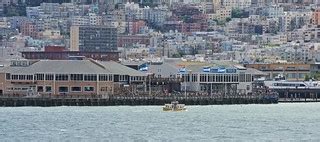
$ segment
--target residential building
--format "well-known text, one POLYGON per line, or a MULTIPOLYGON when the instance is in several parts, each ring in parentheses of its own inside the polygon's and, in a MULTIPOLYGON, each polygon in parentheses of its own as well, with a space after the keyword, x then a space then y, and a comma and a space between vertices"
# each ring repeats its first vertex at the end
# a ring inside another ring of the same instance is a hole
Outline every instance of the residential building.
POLYGON ((37 31, 35 23, 31 22, 26 22, 21 25, 21 30, 20 28, 22 35, 27 36, 29 36, 33 38, 37 38, 38 36, 38 31, 37 31))
POLYGON ((142 28, 146 27, 146 22, 142 20, 136 20, 138 21, 128 22, 127 26, 129 27, 127 29, 129 30, 127 31, 129 34, 133 34, 133 35, 141 33, 140 31, 142 31, 142 28))
POLYGON ((215 12, 221 8, 221 0, 212 0, 213 10, 215 12))
POLYGON ((319 26, 320 26, 320 9, 316 9, 312 14, 312 24, 319 26))
POLYGON ((282 6, 281 8, 279 5, 272 5, 270 6, 266 7, 268 8, 264 8, 262 15, 267 16, 269 18, 277 18, 283 15, 284 14, 284 10, 282 6))
POLYGON ((235 8, 244 9, 242 8, 247 8, 251 6, 251 0, 223 0, 222 3, 222 4, 224 7, 235 8))
POLYGON ((151 36, 147 35, 119 35, 118 38, 117 45, 118 47, 133 46, 133 44, 143 44, 147 46, 151 44, 150 43, 151 36))

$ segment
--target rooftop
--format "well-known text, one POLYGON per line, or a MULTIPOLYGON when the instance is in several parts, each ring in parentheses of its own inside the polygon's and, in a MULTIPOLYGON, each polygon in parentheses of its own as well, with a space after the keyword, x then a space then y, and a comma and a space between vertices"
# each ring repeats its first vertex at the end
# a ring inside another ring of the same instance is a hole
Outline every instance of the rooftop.
POLYGON ((147 75, 143 73, 130 68, 120 64, 116 62, 110 61, 105 62, 90 60, 40 60, 28 66, 13 66, 3 67, 0 71, 1 72, 8 72, 18 74, 26 74, 45 73, 66 74, 118 74, 122 75, 139 76, 145 76, 147 75))

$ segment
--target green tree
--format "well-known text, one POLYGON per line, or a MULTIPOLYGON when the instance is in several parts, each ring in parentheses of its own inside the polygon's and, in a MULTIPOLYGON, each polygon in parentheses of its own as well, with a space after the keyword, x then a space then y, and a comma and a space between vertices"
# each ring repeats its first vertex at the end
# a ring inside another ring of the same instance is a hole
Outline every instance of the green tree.
POLYGON ((231 17, 234 18, 248 18, 249 16, 249 12, 246 11, 238 8, 234 8, 236 9, 232 9, 231 17))
POLYGON ((304 81, 309 81, 310 79, 309 75, 305 75, 304 81))
POLYGON ((227 17, 226 20, 226 22, 228 22, 232 20, 231 17, 227 17))

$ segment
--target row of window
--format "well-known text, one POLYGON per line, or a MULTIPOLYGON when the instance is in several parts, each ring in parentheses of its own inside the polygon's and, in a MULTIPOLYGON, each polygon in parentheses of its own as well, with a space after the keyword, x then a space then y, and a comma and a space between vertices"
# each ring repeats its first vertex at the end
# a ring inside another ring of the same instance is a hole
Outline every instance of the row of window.
MULTIPOLYGON (((71 75, 65 74, 56 74, 54 77, 54 74, 44 74, 26 75, 10 75, 8 72, 6 75, 6 79, 9 80, 55 80, 53 79, 60 81, 66 81, 70 80, 77 81, 97 81, 97 75, 95 74, 69 74, 71 75)), ((99 81, 113 81, 113 75, 109 74, 103 74, 99 75, 99 81)), ((125 79, 124 77, 123 79, 125 79)))
MULTIPOLYGON (((37 86, 37 92, 42 92, 51 93, 52 91, 52 87, 50 86, 37 86)), ((65 93, 69 92, 69 87, 65 86, 60 86, 58 89, 59 93, 65 93)), ((73 92, 82 92, 82 87, 70 87, 70 91, 73 92)), ((90 86, 85 86, 87 87, 83 87, 83 91, 88 92, 92 92, 94 91, 94 87, 90 86)))
MULTIPOLYGON (((60 86, 58 89, 59 93, 63 93, 74 92, 82 92, 82 87, 76 87, 78 86, 72 87, 70 87, 70 91, 69 92, 69 87, 65 86, 60 86)), ((90 86, 85 86, 84 88, 83 86, 83 91, 86 92, 92 92, 94 91, 94 87, 90 86)))
POLYGON ((120 75, 119 77, 119 81, 127 81, 128 80, 128 76, 124 75, 120 75))
MULTIPOLYGON (((200 82, 249 82, 253 81, 253 76, 250 74, 200 74, 200 82)), ((182 74, 181 77, 182 78, 187 82, 197 82, 198 80, 198 75, 196 74, 182 74)))
POLYGON ((141 76, 132 76, 130 80, 133 81, 141 81, 145 80, 145 78, 141 76))
MULTIPOLYGON (((70 87, 70 91, 73 92, 82 92, 82 90, 85 92, 92 92, 94 91, 94 87, 90 86, 86 86, 82 88, 83 87, 73 86, 75 87, 70 87)), ((52 87, 50 86, 37 86, 37 92, 53 93, 52 92, 52 87)), ((8 91, 28 91, 32 89, 26 87, 18 88, 20 87, 16 87, 14 88, 7 88, 8 91)), ((69 87, 65 86, 60 86, 58 89, 59 93, 65 93, 69 92, 69 87)), ((108 90, 107 86, 105 89, 104 87, 104 90, 108 90)))
POLYGON ((210 75, 201 74, 200 77, 200 82, 238 82, 238 75, 236 74, 224 74, 226 75, 220 74, 208 74, 210 75))

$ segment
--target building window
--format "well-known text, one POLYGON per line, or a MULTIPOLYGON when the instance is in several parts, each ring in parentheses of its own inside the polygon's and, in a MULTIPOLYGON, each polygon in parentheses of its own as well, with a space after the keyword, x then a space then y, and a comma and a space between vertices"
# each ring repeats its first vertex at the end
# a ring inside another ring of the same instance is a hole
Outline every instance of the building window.
POLYGON ((217 82, 223 82, 224 81, 223 78, 224 76, 222 74, 218 74, 217 77, 217 82))
POLYGON ((213 76, 214 75, 210 74, 208 76, 208 82, 213 82, 213 76))
POLYGON ((229 73, 227 76, 227 82, 232 82, 231 79, 231 75, 229 73))
POLYGON ((94 87, 90 86, 86 86, 85 88, 84 86, 84 91, 88 92, 93 91, 94 91, 94 87))
POLYGON ((204 74, 200 74, 200 82, 205 82, 205 75, 204 74))
POLYGON ((6 73, 6 80, 10 80, 11 78, 11 77, 10 73, 6 73))
POLYGON ((62 87, 59 87, 59 92, 62 93, 68 92, 68 87, 64 86, 60 86, 62 87))
POLYGON ((54 75, 52 74, 46 74, 45 77, 46 80, 53 80, 54 79, 54 75))
POLYGON ((26 75, 19 75, 19 80, 26 80, 26 75))
POLYGON ((74 92, 81 92, 81 87, 71 87, 71 91, 74 92))
POLYGON ((192 74, 192 82, 197 82, 197 74, 192 74))
POLYGON ((99 81, 110 81, 109 75, 104 74, 100 74, 99 77, 99 81))
POLYGON ((239 78, 239 82, 245 82, 245 74, 244 73, 240 73, 239 78))
POLYGON ((83 74, 71 74, 70 77, 71 80, 79 81, 83 81, 83 74))
POLYGON ((64 81, 68 81, 68 75, 66 74, 57 74, 56 76, 56 80, 64 81))
POLYGON ((52 92, 52 87, 51 86, 47 86, 45 87, 46 91, 47 92, 52 92))
POLYGON ((97 75, 93 74, 85 74, 84 76, 84 80, 87 81, 97 81, 97 75))
POLYGON ((251 74, 246 74, 246 82, 251 82, 252 78, 251 74))
POLYGON ((34 80, 44 80, 44 74, 36 74, 36 79, 34 80))
POLYGON ((37 92, 43 92, 44 90, 43 91, 43 86, 37 86, 37 92))
POLYGON ((100 91, 105 92, 106 92, 108 87, 101 87, 100 91))
POLYGON ((128 76, 126 75, 119 75, 119 81, 127 81, 128 80, 128 76))
POLYGON ((109 75, 108 79, 109 81, 113 81, 113 75, 109 75))
POLYGON ((18 80, 18 75, 12 75, 11 79, 12 77, 12 80, 18 80))
POLYGON ((33 80, 33 75, 27 75, 27 80, 33 80))

